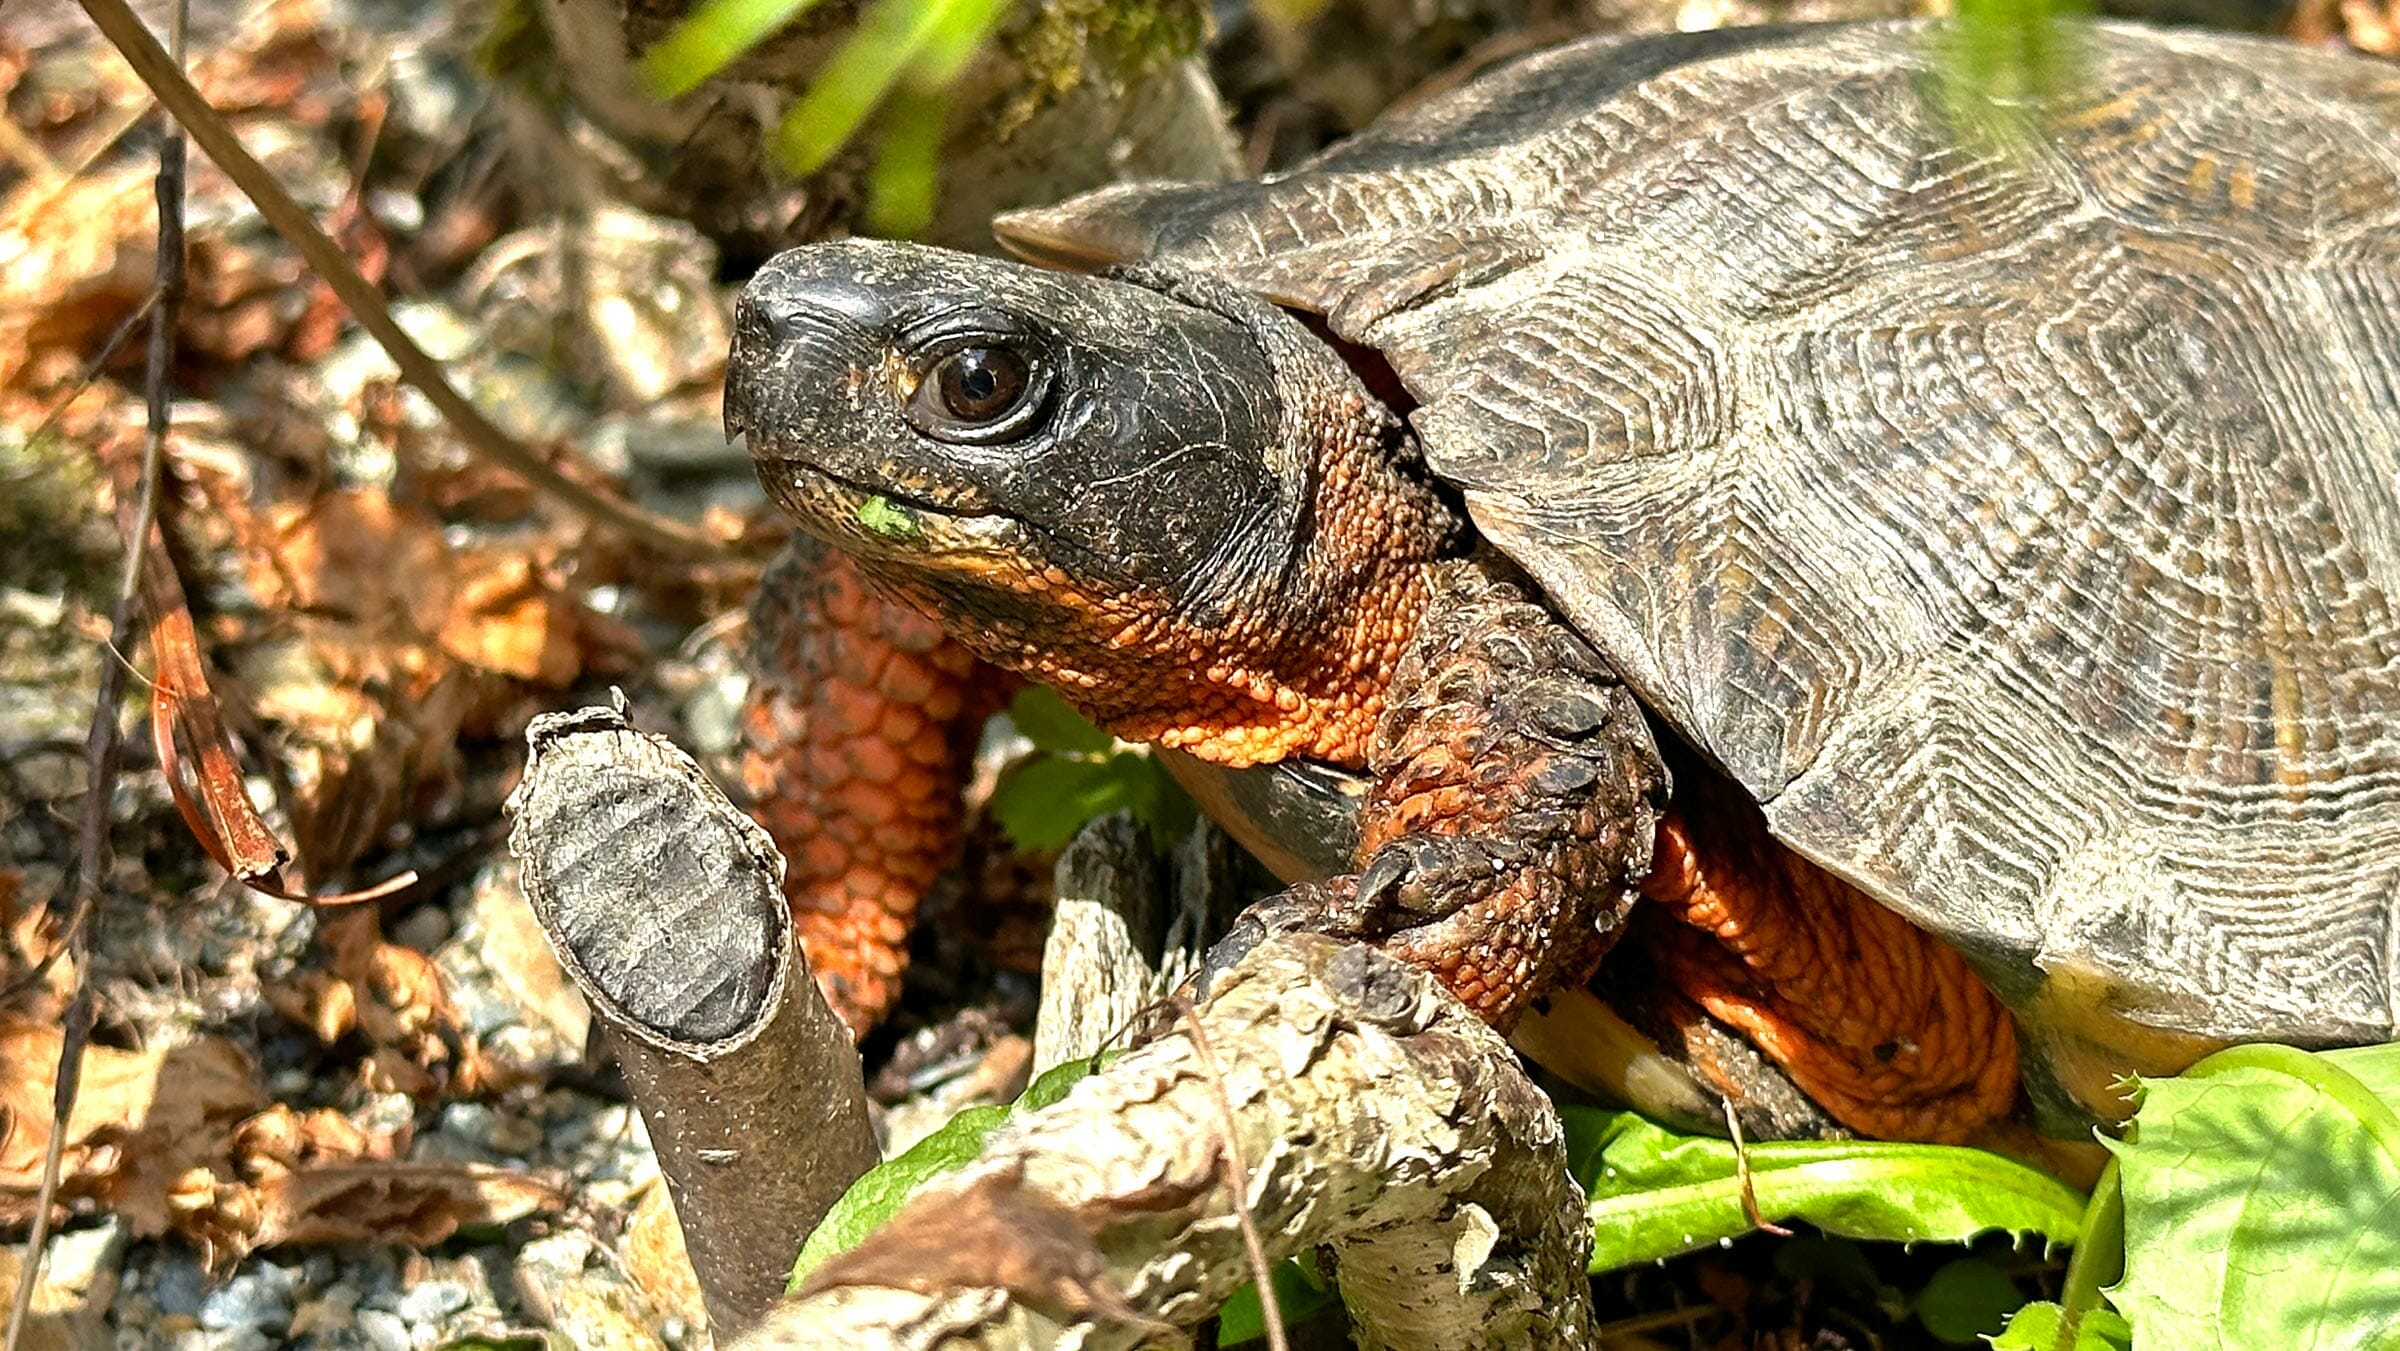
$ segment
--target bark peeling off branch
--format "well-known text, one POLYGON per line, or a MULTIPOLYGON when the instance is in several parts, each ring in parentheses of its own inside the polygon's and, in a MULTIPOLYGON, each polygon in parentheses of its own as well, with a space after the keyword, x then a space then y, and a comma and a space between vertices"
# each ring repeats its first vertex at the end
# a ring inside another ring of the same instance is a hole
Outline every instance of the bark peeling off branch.
MULTIPOLYGON (((1363 1347, 1443 1348, 1584 1346, 1591 1334, 1583 1197, 1567 1173, 1559 1118, 1501 1039, 1417 971, 1364 946, 1293 933, 1271 938, 1220 981, 1197 1009, 1236 1119, 1238 1155, 1253 1162, 1247 1200, 1276 1260, 1323 1244, 1334 1251, 1342 1293, 1363 1347)), ((1220 1173, 1227 1146, 1219 1101, 1186 1025, 1176 1025, 1076 1088, 1063 1102, 994 1133, 979 1161, 929 1189, 862 1246, 826 1264, 743 1347, 1132 1347, 1203 1320, 1251 1273, 1220 1173)))

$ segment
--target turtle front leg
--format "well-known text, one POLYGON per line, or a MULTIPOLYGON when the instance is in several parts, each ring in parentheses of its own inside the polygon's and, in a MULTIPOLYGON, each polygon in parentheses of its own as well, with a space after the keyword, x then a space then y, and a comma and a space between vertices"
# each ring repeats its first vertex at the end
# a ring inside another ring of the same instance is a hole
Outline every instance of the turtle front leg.
POLYGON ((1302 928, 1369 940, 1430 973, 1489 1022, 1505 1030, 1535 1000, 1559 986, 1585 980, 1614 941, 1650 862, 1656 825, 1668 788, 1667 774, 1637 701, 1583 638, 1537 603, 1503 562, 1481 558, 1433 567, 1424 618, 1396 668, 1367 758, 1374 786, 1363 809, 1357 873, 1292 888, 1248 911, 1210 959, 1218 970, 1273 931, 1302 928))
POLYGON ((760 819, 788 860, 784 884, 803 951, 829 1004, 859 1034, 878 1023, 897 997, 910 927, 919 901, 960 851, 964 787, 981 727, 1020 682, 980 661, 930 619, 871 590, 851 560, 805 536, 796 536, 764 575, 750 610, 752 686, 744 711, 743 781, 760 819))

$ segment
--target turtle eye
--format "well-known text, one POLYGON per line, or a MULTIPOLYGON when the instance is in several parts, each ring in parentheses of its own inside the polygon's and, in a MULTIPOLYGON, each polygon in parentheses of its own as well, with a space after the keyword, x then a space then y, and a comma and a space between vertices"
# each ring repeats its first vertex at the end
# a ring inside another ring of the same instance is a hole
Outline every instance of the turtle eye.
POLYGON ((1007 439, 1037 414, 1046 382, 1034 361, 1021 349, 1005 343, 981 342, 952 349, 937 358, 925 369, 909 402, 910 420, 929 435, 945 440, 983 442, 1007 439))

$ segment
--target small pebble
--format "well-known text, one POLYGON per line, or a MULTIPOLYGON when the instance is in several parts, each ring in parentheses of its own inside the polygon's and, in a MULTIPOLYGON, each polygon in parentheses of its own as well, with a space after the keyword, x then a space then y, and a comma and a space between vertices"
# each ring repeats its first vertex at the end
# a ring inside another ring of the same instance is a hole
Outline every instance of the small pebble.
POLYGON ((422 905, 411 911, 393 926, 390 937, 395 941, 424 953, 431 953, 450 937, 453 929, 450 917, 443 907, 435 905, 422 905))
POLYGON ((294 1271, 262 1262, 256 1268, 242 1271, 204 1296, 199 1312, 201 1328, 214 1332, 247 1329, 281 1329, 288 1326, 292 1313, 294 1292, 298 1283, 294 1271))
POLYGON ((435 1324, 467 1308, 472 1301, 472 1295, 463 1285, 452 1281, 425 1281, 409 1289, 401 1296, 397 1311, 402 1318, 413 1324, 435 1324))
POLYGON ((49 1246, 42 1280, 46 1286, 87 1296, 98 1287, 102 1271, 114 1269, 121 1256, 125 1230, 122 1222, 112 1217, 101 1224, 56 1235, 49 1246))
POLYGON ((257 1327, 239 1327, 205 1333, 200 1342, 203 1351, 268 1351, 276 1345, 275 1341, 257 1327))
POLYGON ((356 1318, 356 1329, 376 1351, 414 1351, 407 1322, 401 1316, 383 1310, 367 1309, 359 1312, 356 1318))
POLYGON ((194 1259, 179 1253, 159 1263, 154 1269, 149 1296, 161 1316, 197 1317, 207 1293, 206 1275, 194 1259))
POLYGON ((498 1126, 498 1115, 486 1104, 471 1102, 458 1102, 447 1105, 441 1112, 437 1129, 440 1134, 455 1137, 481 1151, 493 1152, 493 1138, 498 1126))

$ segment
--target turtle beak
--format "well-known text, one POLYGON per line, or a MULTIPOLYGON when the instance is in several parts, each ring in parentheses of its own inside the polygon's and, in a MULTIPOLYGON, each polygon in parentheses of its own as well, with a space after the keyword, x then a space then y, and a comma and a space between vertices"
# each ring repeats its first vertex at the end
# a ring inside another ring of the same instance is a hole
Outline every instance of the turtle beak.
POLYGON ((791 395, 806 381, 833 378, 870 355, 893 320, 890 305, 874 290, 851 279, 807 266, 796 253, 773 259, 744 287, 736 302, 724 402, 726 436, 771 434, 791 410, 791 395))

